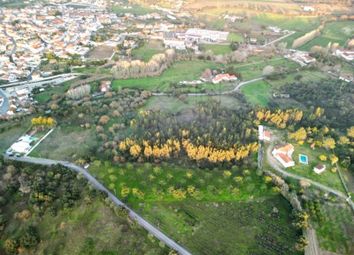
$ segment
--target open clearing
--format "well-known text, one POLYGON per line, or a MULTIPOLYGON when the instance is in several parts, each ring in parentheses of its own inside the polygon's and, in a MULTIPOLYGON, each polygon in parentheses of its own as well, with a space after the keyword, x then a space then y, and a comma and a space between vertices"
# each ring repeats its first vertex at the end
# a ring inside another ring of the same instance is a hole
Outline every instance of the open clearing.
POLYGON ((206 68, 215 68, 219 66, 210 61, 200 61, 196 60, 194 61, 183 61, 177 62, 168 69, 161 74, 163 75, 156 77, 149 77, 137 79, 115 80, 112 85, 113 89, 126 88, 138 88, 147 90, 158 91, 167 91, 172 83, 177 83, 180 81, 186 80, 186 81, 198 79, 206 68))
POLYGON ((271 91, 271 86, 266 81, 260 80, 262 81, 255 82, 242 87, 241 91, 245 96, 247 100, 248 101, 253 104, 259 106, 263 106, 263 107, 267 106, 267 105, 271 96, 270 89, 271 91))
POLYGON ((232 51, 229 45, 225 45, 211 44, 205 44, 201 45, 202 50, 206 52, 209 51, 216 55, 223 55, 231 52, 232 51))
POLYGON ((96 47, 88 53, 88 58, 93 59, 99 59, 97 60, 107 59, 111 57, 114 52, 114 47, 107 46, 103 45, 96 47))
POLYGON ((168 96, 158 97, 157 96, 149 98, 146 104, 143 108, 146 110, 161 111, 163 112, 176 113, 183 111, 194 109, 199 104, 205 102, 215 102, 213 101, 219 102, 221 107, 223 107, 231 109, 235 109, 239 108, 241 104, 240 100, 234 97, 230 96, 215 96, 211 97, 209 96, 187 97, 182 100, 175 97, 166 97, 168 96))
POLYGON ((89 151, 94 150, 97 146, 98 142, 96 139, 95 131, 92 129, 83 129, 79 127, 63 126, 56 127, 54 131, 39 145, 37 147, 30 155, 31 156, 47 158, 61 160, 74 160, 79 158, 84 157, 89 154, 89 151))
POLYGON ((30 125, 30 120, 29 118, 25 118, 19 123, 4 122, 0 124, 0 154, 4 153, 19 137, 25 133, 30 125))
POLYGON ((146 62, 148 62, 151 58, 153 55, 164 52, 165 50, 165 48, 163 46, 161 41, 155 40, 151 40, 149 41, 144 43, 142 47, 136 48, 132 50, 132 54, 133 58, 142 60, 146 62))

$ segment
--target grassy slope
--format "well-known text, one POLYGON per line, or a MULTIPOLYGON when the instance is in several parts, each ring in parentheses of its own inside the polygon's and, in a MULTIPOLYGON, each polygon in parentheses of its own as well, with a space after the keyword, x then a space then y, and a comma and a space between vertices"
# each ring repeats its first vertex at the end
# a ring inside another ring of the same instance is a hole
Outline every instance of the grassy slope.
MULTIPOLYGON (((274 251, 268 250, 257 243, 262 236, 266 235, 274 239, 274 243, 292 247, 296 239, 296 232, 291 224, 291 220, 289 216, 290 208, 288 204, 279 196, 275 196, 264 200, 248 202, 227 202, 223 203, 211 202, 197 202, 199 201, 149 203, 145 205, 142 213, 152 222, 159 225, 162 229, 168 233, 190 249, 193 254, 268 254, 277 254, 274 251), (278 208, 281 216, 278 220, 268 215, 274 207, 278 208), (273 230, 269 233, 269 229, 273 230)), ((285 254, 296 254, 292 248, 285 254)))
POLYGON ((333 173, 329 170, 332 168, 329 160, 325 162, 319 160, 319 156, 323 154, 329 157, 329 153, 323 149, 317 148, 313 150, 307 145, 299 145, 292 143, 295 147, 295 151, 293 155, 293 158, 295 162, 295 167, 289 168, 289 172, 295 173, 321 183, 328 186, 339 190, 344 191, 338 175, 337 173, 333 173), (326 165, 326 171, 319 175, 313 171, 313 167, 320 163, 326 165), (309 156, 309 165, 299 164, 298 160, 298 156, 300 153, 309 156))
MULTIPOLYGON (((171 88, 171 84, 185 80, 189 81, 190 80, 198 79, 202 73, 206 68, 218 68, 222 67, 221 65, 208 61, 193 60, 195 61, 183 61, 177 62, 167 70, 157 77, 136 78, 121 80, 114 80, 112 86, 114 89, 125 88, 138 88, 155 91, 169 91, 171 88)), ((251 57, 247 62, 231 64, 237 72, 241 73, 243 80, 248 80, 260 77, 262 74, 263 68, 268 65, 272 65, 275 67, 280 67, 295 68, 299 66, 296 63, 283 58, 276 57, 272 59, 264 59, 255 57, 251 57)), ((199 87, 201 89, 187 89, 191 92, 197 92, 204 88, 210 90, 219 90, 215 85, 206 84, 199 87)), ((227 90, 227 87, 223 86, 223 90, 227 90)))
POLYGON ((91 204, 82 203, 71 210, 61 212, 54 217, 46 213, 39 223, 40 235, 47 237, 39 246, 36 254, 123 254, 138 254, 150 247, 150 254, 158 254, 159 250, 156 244, 152 244, 146 237, 146 233, 142 229, 136 228, 132 229, 125 218, 113 214, 112 210, 99 201, 95 201, 91 204), (155 247, 153 250, 151 247, 155 247))
POLYGON ((212 54, 219 55, 223 55, 231 52, 232 51, 229 45, 225 45, 209 44, 203 44, 202 47, 203 51, 209 51, 209 50, 214 53, 212 54))
POLYGON ((97 142, 95 132, 93 129, 83 129, 79 127, 72 127, 63 125, 56 128, 31 154, 31 156, 49 158, 53 159, 68 160, 82 157, 86 155, 93 148, 97 145, 97 142))
POLYGON ((146 62, 150 60, 152 56, 159 53, 164 52, 164 48, 161 42, 159 41, 148 41, 150 42, 146 42, 143 46, 132 50, 132 55, 135 59, 139 59, 144 61, 146 62))
POLYGON ((155 77, 149 77, 137 79, 115 80, 112 85, 113 89, 117 89, 125 87, 132 88, 140 88, 148 90, 157 90, 164 91, 169 88, 171 83, 177 83, 183 80, 191 80, 198 79, 203 71, 207 68, 212 68, 218 66, 212 62, 206 61, 182 61, 176 63, 162 74, 161 76, 155 77))
POLYGON ((13 123, 8 122, 10 123, 5 122, 0 124, 0 128, 4 128, 4 131, 0 131, 0 153, 2 153, 12 145, 20 136, 26 132, 30 124, 30 120, 29 118, 25 118, 25 119, 21 121, 21 123, 16 124, 12 122, 13 123))
POLYGON ((346 41, 353 35, 354 31, 353 27, 354 25, 354 21, 339 21, 337 22, 331 22, 326 24, 325 27, 321 33, 322 34, 318 37, 317 37, 301 47, 300 46, 300 50, 310 50, 313 46, 318 45, 325 47, 331 42, 332 43, 338 43, 341 47, 345 46, 346 41))
MULTIPOLYGON (((292 248, 297 237, 297 233, 291 224, 290 213, 290 205, 285 201, 258 177, 252 169, 249 176, 238 169, 232 171, 232 177, 224 177, 223 171, 215 171, 177 167, 172 165, 154 166, 149 164, 139 165, 130 164, 117 166, 112 166, 107 162, 103 164, 96 163, 90 166, 90 171, 100 179, 113 191, 120 196, 123 187, 130 187, 130 194, 125 198, 132 207, 138 210, 154 224, 179 241, 195 254, 252 254, 276 254, 276 252, 264 249, 257 240, 272 228, 274 242, 292 248), (191 185, 199 190, 198 200, 192 199, 188 194, 186 199, 181 200, 173 197, 168 191, 170 187, 186 190, 191 185), (275 206, 280 212, 280 218, 274 218, 269 214, 275 206), (144 198, 139 198, 131 192, 133 188, 143 192, 144 198), (236 176, 244 176, 243 182, 238 183, 232 178, 236 176), (188 172, 192 173, 192 177, 187 177, 188 172)), ((294 254, 293 248, 286 254, 294 254)))
POLYGON ((155 11, 151 9, 140 5, 132 5, 130 9, 125 9, 124 7, 126 6, 122 5, 119 5, 121 6, 116 5, 117 6, 113 6, 111 9, 112 12, 117 14, 118 15, 122 15, 126 13, 130 13, 134 15, 144 15, 152 12, 155 11))
POLYGON ((255 82, 242 87, 241 91, 249 102, 255 105, 264 107, 267 106, 268 102, 269 102, 271 86, 267 82, 260 80, 262 81, 255 82))
POLYGON ((320 245, 323 249, 340 254, 354 254, 354 245, 350 237, 353 236, 354 228, 354 218, 352 212, 349 207, 346 207, 330 205, 330 206, 322 204, 321 206, 321 210, 325 220, 318 222, 314 223, 315 225, 316 233, 318 237, 320 245))
POLYGON ((153 97, 149 98, 146 104, 143 108, 147 110, 158 110, 166 112, 175 113, 194 108, 201 102, 207 102, 210 100, 214 100, 219 101, 222 107, 233 109, 240 107, 240 101, 234 97, 228 96, 217 96, 213 97, 205 96, 199 96, 197 97, 188 97, 183 101, 173 97, 153 97))
POLYGON ((34 95, 34 99, 40 103, 45 103, 49 101, 54 94, 62 94, 66 92, 70 86, 71 82, 72 81, 67 81, 69 82, 65 82, 62 84, 58 85, 51 88, 48 88, 44 91, 34 95))

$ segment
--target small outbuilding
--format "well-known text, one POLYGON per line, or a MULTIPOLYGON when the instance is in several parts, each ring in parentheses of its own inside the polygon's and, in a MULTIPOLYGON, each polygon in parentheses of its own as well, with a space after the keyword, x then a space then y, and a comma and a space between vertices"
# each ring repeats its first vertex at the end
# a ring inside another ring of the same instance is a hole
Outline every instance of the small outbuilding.
POLYGON ((326 166, 322 164, 319 164, 315 166, 313 170, 314 170, 315 173, 320 174, 326 170, 326 166))

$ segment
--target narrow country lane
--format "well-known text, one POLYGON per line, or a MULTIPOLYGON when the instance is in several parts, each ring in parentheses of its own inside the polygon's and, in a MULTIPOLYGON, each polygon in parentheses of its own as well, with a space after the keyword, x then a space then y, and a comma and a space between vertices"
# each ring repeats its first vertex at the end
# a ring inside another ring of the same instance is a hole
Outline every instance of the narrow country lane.
POLYGON ((83 175, 95 188, 106 193, 110 199, 114 202, 116 206, 121 206, 128 210, 130 218, 134 219, 141 226, 158 239, 166 244, 167 246, 176 251, 181 255, 192 255, 187 249, 183 247, 167 236, 158 229, 148 222, 138 214, 135 212, 113 194, 105 187, 94 177, 83 168, 79 166, 72 163, 65 161, 61 161, 41 158, 25 157, 9 157, 5 155, 4 156, 5 159, 29 163, 49 166, 59 164, 68 168, 71 170, 83 175))

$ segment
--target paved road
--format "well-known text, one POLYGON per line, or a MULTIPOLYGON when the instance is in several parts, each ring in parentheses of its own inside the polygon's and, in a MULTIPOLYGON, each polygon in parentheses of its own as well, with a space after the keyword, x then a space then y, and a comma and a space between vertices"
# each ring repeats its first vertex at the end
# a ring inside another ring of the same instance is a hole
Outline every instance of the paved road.
POLYGON ((19 161, 29 163, 44 165, 53 165, 60 164, 76 172, 81 174, 97 189, 102 191, 106 193, 111 200, 118 206, 123 207, 127 209, 131 218, 137 221, 137 223, 158 239, 163 242, 172 249, 173 249, 182 255, 191 255, 191 253, 163 233, 158 229, 152 225, 131 209, 114 195, 82 167, 66 161, 59 161, 41 158, 25 157, 9 157, 4 154, 5 159, 19 161))
POLYGON ((9 102, 7 97, 2 89, 0 89, 0 97, 4 98, 3 99, 3 103, 0 106, 0 115, 6 114, 7 110, 8 112, 9 106, 9 102))
POLYGON ((316 231, 312 228, 310 228, 306 230, 306 236, 309 243, 310 244, 306 246, 305 251, 305 255, 320 255, 321 253, 321 252, 316 234, 316 231))
POLYGON ((5 88, 28 85, 28 86, 31 85, 40 86, 45 85, 50 83, 54 84, 58 84, 68 80, 73 79, 82 74, 78 73, 69 73, 65 74, 61 74, 48 77, 36 80, 24 81, 9 83, 1 85, 0 84, 0 88, 5 88))

